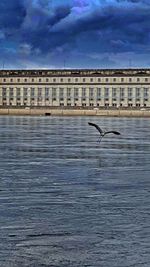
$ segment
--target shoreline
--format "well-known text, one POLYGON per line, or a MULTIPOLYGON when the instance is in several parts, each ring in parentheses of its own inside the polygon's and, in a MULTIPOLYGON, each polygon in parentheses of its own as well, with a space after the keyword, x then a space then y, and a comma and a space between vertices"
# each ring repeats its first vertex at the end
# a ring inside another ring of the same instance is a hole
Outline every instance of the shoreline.
POLYGON ((10 109, 5 108, 1 108, 0 111, 0 115, 27 116, 98 116, 117 117, 150 117, 150 110, 146 110, 122 109, 100 109, 96 110, 92 109, 62 109, 42 108, 31 108, 27 109, 17 108, 8 108, 10 109))

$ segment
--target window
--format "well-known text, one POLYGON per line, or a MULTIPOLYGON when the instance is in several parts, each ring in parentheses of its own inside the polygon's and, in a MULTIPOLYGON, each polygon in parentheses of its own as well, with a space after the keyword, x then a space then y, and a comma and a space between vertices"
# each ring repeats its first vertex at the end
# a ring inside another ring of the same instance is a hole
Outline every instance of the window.
POLYGON ((101 78, 98 78, 98 82, 101 82, 101 78))
POLYGON ((19 79, 18 77, 17 82, 20 82, 20 78, 19 79))
POLYGON ((39 78, 39 82, 41 82, 41 78, 39 78))
POLYGON ((56 79, 54 77, 53 82, 56 82, 56 79))
POLYGON ((82 100, 84 100, 85 102, 86 98, 86 88, 82 88, 82 100))
POLYGON ((67 98, 71 98, 71 88, 67 88, 67 98))
POLYGON ((2 88, 2 97, 3 101, 6 100, 6 88, 2 88))
POLYGON ((45 96, 46 98, 49 97, 49 88, 45 88, 45 96))
POLYGON ((42 88, 38 88, 38 101, 41 101, 42 99, 42 88))
POLYGON ((145 78, 145 82, 148 82, 148 78, 145 78))
POLYGON ((82 103, 82 106, 85 107, 86 105, 86 103, 82 103))
POLYGON ((107 99, 108 101, 109 95, 109 88, 105 88, 104 90, 104 94, 105 100, 107 99))
POLYGON ((38 88, 38 97, 41 97, 42 95, 42 88, 38 88))
POLYGON ((137 78, 137 82, 140 82, 140 78, 137 78))
POLYGON ((16 91, 17 95, 20 95, 20 88, 17 88, 16 91))
POLYGON ((140 103, 136 103, 136 107, 140 107, 140 103))
POLYGON ((132 78, 129 78, 129 82, 132 82, 132 78))
POLYGON ((13 79, 11 77, 10 82, 13 82, 13 79))
POLYGON ((93 100, 94 94, 94 89, 93 88, 89 88, 89 96, 90 100, 93 100))
POLYGON ((101 100, 101 88, 97 88, 97 100, 101 100))
POLYGON ((61 78, 60 81, 63 82, 63 78, 61 78))
POLYGON ((92 79, 91 77, 90 82, 93 82, 93 78, 92 79))
POLYGON ((6 88, 2 88, 2 95, 6 95, 6 88))
POLYGON ((4 77, 3 82, 6 82, 6 79, 4 77))
POLYGON ((17 100, 20 100, 20 88, 17 88, 16 91, 17 100))
POLYGON ((27 88, 23 88, 23 94, 25 98, 27 97, 28 89, 27 88))
POLYGON ((56 100, 56 88, 52 88, 52 99, 53 101, 56 100))
POLYGON ((112 98, 115 102, 117 95, 117 89, 116 88, 112 88, 112 98))
POLYGON ((59 95, 60 101, 63 101, 64 99, 64 88, 60 88, 59 91, 59 95))
POLYGON ((75 100, 78 100, 78 96, 79 92, 78 88, 74 88, 74 96, 75 100))
POLYGON ((144 88, 144 100, 147 101, 149 96, 149 89, 148 88, 144 88))
POLYGON ((71 82, 71 80, 72 79, 68 78, 68 82, 71 82))
POLYGON ((115 103, 113 103, 112 106, 115 107, 118 105, 115 103))
POLYGON ((132 101, 133 92, 132 88, 128 88, 128 100, 131 101, 132 101))
POLYGON ((129 103, 128 106, 131 107, 134 105, 131 103, 129 103))
POLYGON ((78 82, 78 78, 75 78, 75 82, 78 82))
POLYGON ((124 88, 120 88, 120 100, 123 101, 124 101, 125 93, 125 89, 124 88))
POLYGON ((27 82, 27 79, 25 77, 24 82, 27 82))
POLYGON ((121 78, 121 82, 124 82, 124 78, 121 78))
POLYGON ((34 78, 32 78, 32 82, 34 82, 34 78))
POLYGON ((49 82, 49 80, 50 79, 46 78, 46 82, 49 82))
POLYGON ((113 82, 116 82, 116 78, 113 78, 113 82))
POLYGON ((136 88, 136 99, 140 99, 140 88, 136 88))
POLYGON ((107 78, 104 80, 107 82, 110 80, 107 78))
POLYGON ((87 81, 85 80, 87 79, 83 78, 83 82, 87 81))
POLYGON ((10 88, 9 91, 9 95, 11 99, 12 96, 13 98, 14 92, 13 88, 10 88))
POLYGON ((35 90, 34 88, 31 88, 31 98, 34 98, 35 90))

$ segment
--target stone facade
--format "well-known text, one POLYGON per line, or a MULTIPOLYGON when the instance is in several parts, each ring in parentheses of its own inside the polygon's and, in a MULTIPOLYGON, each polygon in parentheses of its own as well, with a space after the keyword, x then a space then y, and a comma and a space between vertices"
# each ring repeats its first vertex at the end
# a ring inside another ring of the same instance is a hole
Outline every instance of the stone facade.
POLYGON ((133 108, 150 107, 150 69, 103 69, 105 70, 97 69, 66 69, 62 70, 0 70, 0 108, 15 107, 21 108, 30 107, 48 107, 55 108, 59 107, 63 108, 67 107, 68 108, 74 107, 75 108, 110 108, 133 108))

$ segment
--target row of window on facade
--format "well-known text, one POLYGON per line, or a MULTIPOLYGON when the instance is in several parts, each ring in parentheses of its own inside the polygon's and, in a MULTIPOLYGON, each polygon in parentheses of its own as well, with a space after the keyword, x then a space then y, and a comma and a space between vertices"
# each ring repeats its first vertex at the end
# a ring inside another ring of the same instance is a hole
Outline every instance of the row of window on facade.
POLYGON ((137 78, 133 78, 129 77, 130 78, 125 78, 121 77, 123 78, 66 78, 51 78, 53 79, 47 78, 44 79, 40 78, 30 78, 32 79, 26 78, 16 78, 18 79, 10 78, 9 79, 3 78, 3 82, 6 83, 10 82, 11 83, 15 82, 17 81, 18 83, 25 82, 25 83, 30 82, 40 82, 40 83, 44 82, 48 83, 49 82, 58 83, 58 81, 62 83, 65 82, 65 83, 67 82, 69 83, 74 82, 78 83, 79 82, 107 82, 105 83, 112 82, 129 82, 129 83, 134 81, 135 82, 149 82, 150 80, 150 78, 145 77, 144 79, 142 76, 142 79, 138 77, 137 78))
POLYGON ((23 90, 20 88, 9 88, 9 90, 5 89, 7 88, 2 88, 2 98, 7 98, 5 97, 14 98, 18 98, 18 99, 22 97, 26 98, 30 97, 32 99, 38 98, 42 99, 43 97, 46 99, 52 98, 53 100, 60 99, 70 98, 70 100, 73 96, 75 99, 82 98, 82 100, 84 100, 88 99, 92 100, 96 99, 100 101, 103 98, 108 100, 111 96, 113 100, 118 98, 122 99, 122 102, 126 98, 130 99, 135 98, 140 100, 140 98, 148 99, 149 97, 149 88, 143 88, 143 92, 141 94, 141 88, 128 88, 127 90, 124 88, 112 88, 110 91, 110 88, 96 88, 96 90, 93 88, 89 88, 88 92, 86 88, 82 88, 81 91, 77 88, 66 88, 66 90, 63 88, 58 88, 60 89, 54 88, 36 88, 38 89, 33 88, 27 89, 29 88, 23 88, 23 90))
MULTIPOLYGON (((89 105, 85 103, 83 103, 80 105, 79 105, 76 103, 75 102, 73 106, 71 103, 63 104, 65 103, 60 103, 60 106, 64 106, 71 107, 76 106, 81 107, 79 106, 86 107, 90 107, 88 106, 93 107, 141 107, 145 106, 143 107, 148 107, 150 106, 146 103, 144 103, 141 105, 140 103, 136 103, 135 105, 132 103, 128 103, 127 105, 123 105, 121 102, 119 105, 116 103, 108 104, 110 103, 104 103, 104 105, 100 105, 99 103, 95 104, 97 105, 95 106, 94 103, 90 103, 89 105)), ((24 107, 28 106, 27 102, 24 102, 23 105, 19 102, 17 102, 15 106, 24 106, 24 107)), ((13 106, 15 105, 11 102, 7 105, 5 101, 3 104, 3 106, 13 106)), ((33 106, 37 106, 36 104, 31 102, 30 104, 31 108, 33 106)), ((39 106, 41 106, 40 104, 39 106)))

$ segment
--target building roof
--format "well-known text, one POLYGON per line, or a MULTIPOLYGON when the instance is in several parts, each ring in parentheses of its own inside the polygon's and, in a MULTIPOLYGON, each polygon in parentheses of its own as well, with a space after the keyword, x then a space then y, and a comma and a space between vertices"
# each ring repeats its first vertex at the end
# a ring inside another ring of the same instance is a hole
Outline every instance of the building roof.
POLYGON ((73 77, 88 76, 96 77, 103 76, 150 76, 150 69, 145 68, 139 69, 141 68, 137 69, 129 68, 131 69, 28 69, 22 70, 18 69, 14 70, 10 69, 0 70, 0 77, 7 77, 11 76, 15 77, 34 77, 38 76, 42 77, 61 76, 75 76, 73 77))

